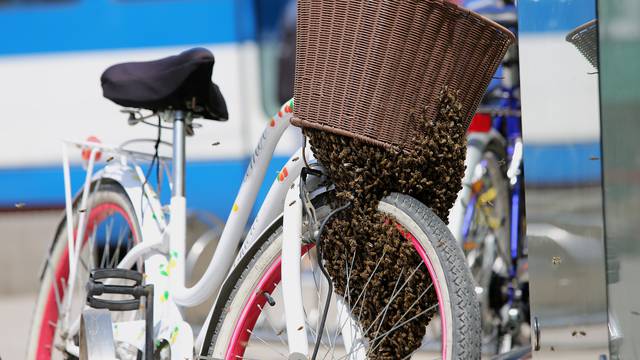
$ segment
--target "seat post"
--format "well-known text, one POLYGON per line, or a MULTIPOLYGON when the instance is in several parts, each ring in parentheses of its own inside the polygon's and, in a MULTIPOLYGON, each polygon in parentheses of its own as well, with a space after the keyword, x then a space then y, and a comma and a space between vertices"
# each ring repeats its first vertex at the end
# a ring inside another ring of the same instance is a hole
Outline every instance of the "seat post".
POLYGON ((174 111, 173 134, 173 192, 170 204, 170 246, 171 256, 175 258, 176 266, 172 271, 172 275, 177 281, 177 287, 182 288, 185 284, 185 264, 186 234, 186 209, 185 186, 185 122, 189 120, 188 115, 185 111, 179 110, 174 111))
POLYGON ((176 110, 174 115, 173 134, 173 196, 181 197, 185 197, 185 121, 186 119, 184 110, 176 110))

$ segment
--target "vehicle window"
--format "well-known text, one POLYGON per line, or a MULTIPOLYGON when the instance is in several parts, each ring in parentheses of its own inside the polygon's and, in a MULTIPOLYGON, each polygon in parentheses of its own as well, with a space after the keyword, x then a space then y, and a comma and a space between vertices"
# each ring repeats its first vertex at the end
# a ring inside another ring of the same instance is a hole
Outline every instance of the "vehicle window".
POLYGON ((279 106, 293 96, 293 89, 295 54, 296 0, 255 0, 257 41, 259 48, 260 72, 262 96, 264 110, 268 113, 276 112, 279 106))

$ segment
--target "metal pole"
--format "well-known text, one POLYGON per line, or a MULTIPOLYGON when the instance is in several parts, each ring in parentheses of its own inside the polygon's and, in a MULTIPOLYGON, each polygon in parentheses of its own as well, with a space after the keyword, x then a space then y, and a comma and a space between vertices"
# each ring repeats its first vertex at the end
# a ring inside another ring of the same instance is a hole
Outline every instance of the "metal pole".
POLYGON ((184 111, 176 110, 174 118, 173 141, 173 196, 183 197, 185 192, 185 119, 185 115, 184 111))

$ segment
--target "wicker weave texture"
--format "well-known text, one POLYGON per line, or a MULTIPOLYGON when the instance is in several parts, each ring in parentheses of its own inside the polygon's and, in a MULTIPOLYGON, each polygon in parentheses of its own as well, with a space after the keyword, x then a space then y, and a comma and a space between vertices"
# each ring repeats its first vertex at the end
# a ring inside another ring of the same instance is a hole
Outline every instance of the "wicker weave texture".
POLYGON ((566 40, 574 45, 579 51, 589 62, 594 68, 598 69, 598 45, 597 20, 592 20, 578 27, 572 31, 566 36, 566 40))
POLYGON ((496 69, 510 44, 515 40, 514 35, 499 25, 474 13, 443 0, 299 0, 296 47, 296 62, 294 95, 296 104, 292 123, 297 126, 310 127, 358 138, 373 144, 403 148, 420 132, 416 118, 423 114, 430 118, 436 118, 439 92, 445 87, 459 91, 458 97, 463 105, 465 126, 468 125, 496 69))

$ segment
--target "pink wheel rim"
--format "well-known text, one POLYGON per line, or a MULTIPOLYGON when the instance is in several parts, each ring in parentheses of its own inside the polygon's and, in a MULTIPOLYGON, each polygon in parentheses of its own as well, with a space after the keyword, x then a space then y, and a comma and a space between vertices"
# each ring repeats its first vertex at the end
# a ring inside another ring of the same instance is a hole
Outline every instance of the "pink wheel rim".
MULTIPOLYGON (((232 360, 243 358, 245 349, 250 337, 250 331, 252 331, 260 315, 261 310, 266 302, 266 297, 263 296, 264 292, 271 294, 281 279, 281 258, 279 255, 274 261, 253 291, 245 305, 232 335, 225 357, 225 359, 232 360)), ((396 223, 396 227, 404 238, 411 241, 419 255, 426 265, 430 276, 434 285, 438 302, 438 308, 441 321, 442 335, 441 339, 442 359, 447 359, 446 355, 447 333, 445 313, 442 304, 442 296, 440 286, 433 266, 425 251, 416 238, 408 231, 404 229, 401 225, 396 223)), ((306 245, 301 250, 301 255, 305 255, 314 245, 306 245)))
MULTIPOLYGON (((55 265, 53 283, 48 292, 39 331, 36 353, 36 359, 43 360, 51 359, 51 351, 54 339, 56 328, 50 324, 57 324, 59 314, 56 299, 56 292, 54 285, 59 289, 58 295, 61 300, 64 299, 64 289, 62 285, 62 279, 68 278, 69 272, 69 256, 67 247, 65 246, 59 262, 55 265)), ((137 242, 137 235, 134 230, 133 223, 123 208, 119 205, 115 203, 103 203, 91 209, 87 221, 86 234, 83 240, 83 246, 89 237, 95 226, 100 224, 104 219, 115 213, 119 214, 126 220, 129 227, 132 231, 134 243, 137 242)))

